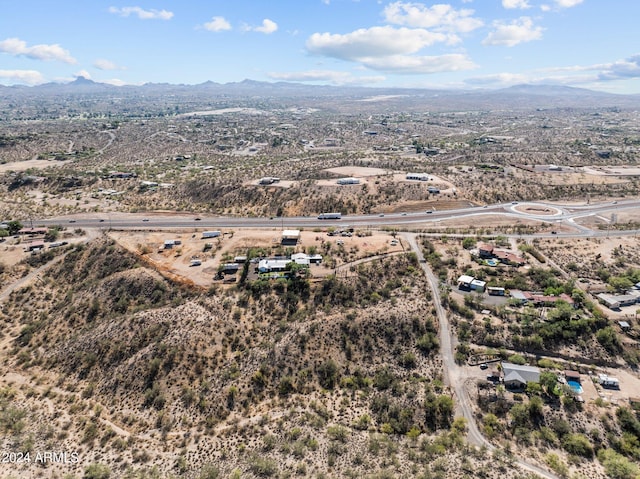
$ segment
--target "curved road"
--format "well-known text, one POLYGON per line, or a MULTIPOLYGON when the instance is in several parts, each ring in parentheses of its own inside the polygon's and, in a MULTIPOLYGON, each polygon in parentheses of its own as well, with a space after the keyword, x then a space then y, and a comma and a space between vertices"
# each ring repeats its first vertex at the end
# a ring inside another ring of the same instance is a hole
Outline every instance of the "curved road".
MULTIPOLYGON (((589 205, 557 205, 540 202, 508 203, 481 207, 473 206, 454 210, 388 214, 343 216, 340 220, 321 220, 311 217, 252 218, 202 217, 191 214, 149 214, 99 213, 88 219, 87 214, 35 221, 34 226, 48 226, 72 223, 75 227, 160 230, 170 228, 196 228, 200 229, 223 228, 305 228, 335 226, 379 229, 386 227, 396 227, 422 225, 450 219, 472 218, 487 215, 500 215, 521 219, 530 219, 553 223, 562 223, 577 231, 573 233, 544 233, 532 235, 517 235, 524 238, 547 237, 587 237, 615 235, 639 235, 640 230, 616 231, 595 231, 575 223, 576 219, 597 215, 609 214, 624 211, 639 211, 640 199, 589 205), (536 214, 537 210, 547 214, 536 214)), ((462 369, 455 362, 454 341, 446 312, 441 303, 440 292, 440 283, 426 263, 414 233, 401 233, 418 257, 432 291, 433 301, 440 326, 439 335, 443 361, 445 383, 452 388, 456 399, 457 412, 467 420, 469 443, 478 446, 483 446, 492 451, 496 449, 481 433, 476 423, 470 398, 464 386, 466 378, 462 369)), ((560 479, 556 475, 522 459, 517 459, 517 463, 523 468, 546 479, 560 479)))
MULTIPOLYGON (((579 232, 575 233, 561 233, 556 236, 573 237, 606 236, 612 233, 605 231, 595 231, 575 223, 576 219, 598 215, 640 210, 640 199, 579 206, 569 205, 562 206, 537 202, 499 204, 482 207, 475 206, 451 210, 403 213, 343 216, 340 220, 320 220, 315 217, 255 217, 245 218, 200 216, 196 214, 180 213, 169 214, 143 213, 130 214, 126 213, 89 213, 49 219, 34 220, 34 226, 47 226, 77 223, 77 227, 96 227, 126 229, 207 228, 306 228, 336 226, 345 226, 377 229, 387 227, 399 228, 428 224, 451 219, 475 218, 490 215, 500 215, 522 220, 528 219, 542 221, 549 223, 563 223, 579 232), (547 210, 547 214, 536 214, 541 210, 547 210)), ((640 230, 616 231, 615 234, 639 234, 640 230)), ((550 236, 549 232, 533 236, 550 236)))

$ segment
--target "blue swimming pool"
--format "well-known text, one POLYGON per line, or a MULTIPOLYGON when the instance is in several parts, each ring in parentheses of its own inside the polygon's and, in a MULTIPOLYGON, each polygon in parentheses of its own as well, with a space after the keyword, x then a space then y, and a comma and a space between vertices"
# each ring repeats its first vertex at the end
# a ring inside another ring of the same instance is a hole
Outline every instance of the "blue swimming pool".
POLYGON ((583 389, 581 385, 578 381, 570 380, 568 380, 567 383, 575 393, 579 394, 583 394, 583 389))

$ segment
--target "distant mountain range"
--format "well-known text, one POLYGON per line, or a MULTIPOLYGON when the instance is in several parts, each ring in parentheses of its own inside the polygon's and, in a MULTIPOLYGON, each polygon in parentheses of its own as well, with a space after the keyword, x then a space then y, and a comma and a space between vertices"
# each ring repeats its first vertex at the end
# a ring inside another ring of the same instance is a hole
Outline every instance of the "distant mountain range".
POLYGON ((263 82, 251 80, 222 84, 210 81, 194 85, 158 83, 118 86, 96 82, 81 76, 68 83, 48 83, 35 86, 0 86, 2 95, 26 100, 30 97, 46 97, 59 95, 70 99, 75 96, 108 96, 129 97, 138 96, 147 98, 173 96, 187 98, 191 104, 198 98, 224 97, 229 100, 238 99, 288 99, 294 103, 301 101, 306 106, 318 99, 340 99, 344 101, 359 101, 366 100, 370 103, 384 104, 388 108, 400 109, 459 110, 533 109, 570 108, 640 108, 640 95, 620 95, 573 87, 553 85, 518 85, 496 90, 442 90, 411 88, 392 88, 345 86, 324 86, 285 82, 263 82))

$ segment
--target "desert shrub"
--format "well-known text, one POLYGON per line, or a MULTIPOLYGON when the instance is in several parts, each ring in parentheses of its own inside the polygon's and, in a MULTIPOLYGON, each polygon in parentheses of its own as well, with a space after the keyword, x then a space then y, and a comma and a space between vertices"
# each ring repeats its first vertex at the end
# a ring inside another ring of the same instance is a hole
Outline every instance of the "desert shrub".
POLYGON ((295 391, 294 378, 290 376, 285 376, 280 380, 278 387, 278 391, 281 396, 287 396, 295 391))
POLYGON ((111 472, 109 468, 105 465, 101 464, 92 464, 85 468, 84 472, 83 479, 109 479, 111 476, 111 472))
POLYGON ((527 362, 525 358, 521 355, 517 354, 514 354, 510 356, 509 355, 508 362, 515 364, 522 365, 526 365, 527 362))
POLYGON ((415 354, 412 352, 408 352, 404 354, 403 354, 400 359, 400 365, 405 368, 407 369, 411 369, 415 368, 417 364, 417 360, 415 354))
POLYGON ((0 404, 0 430, 15 433, 20 433, 25 428, 24 419, 27 414, 25 410, 16 407, 12 405, 5 405, 3 400, 0 404))
POLYGON ((278 468, 276 462, 270 459, 261 457, 256 455, 251 458, 249 462, 249 468, 252 473, 260 477, 269 477, 276 476, 278 472, 278 468))
POLYGON ((338 366, 333 360, 329 359, 321 364, 316 368, 316 372, 318 379, 319 383, 323 388, 328 389, 333 389, 336 384, 338 383, 340 375, 338 366))
POLYGON ((437 352, 439 348, 439 343, 436 335, 432 332, 427 332, 416 341, 416 346, 423 354, 428 355, 434 352, 437 352))
POLYGON ((623 456, 610 449, 600 449, 597 456, 599 461, 602 463, 608 476, 612 479, 636 479, 640 473, 638 465, 633 463, 623 456))
POLYGON ((625 407, 621 407, 616 410, 616 416, 619 424, 623 431, 630 432, 640 439, 640 422, 634 412, 625 407))
POLYGON ((545 461, 548 466, 561 477, 568 477, 568 469, 567 465, 563 462, 557 454, 553 453, 550 453, 545 456, 545 461))
POLYGON ((621 345, 616 332, 611 326, 607 326, 596 333, 596 337, 599 343, 611 354, 615 355, 620 353, 622 349, 621 345))
POLYGON ((593 456, 593 448, 588 438, 584 435, 577 433, 572 434, 568 434, 563 438, 562 443, 563 448, 568 452, 575 455, 589 458, 593 456))
POLYGON ((349 431, 346 427, 339 425, 336 425, 327 427, 327 435, 333 440, 338 441, 344 443, 346 442, 349 435, 349 431))
POLYGON ((199 476, 198 474, 198 479, 217 479, 220 475, 220 471, 218 467, 212 464, 207 464, 202 467, 199 476))

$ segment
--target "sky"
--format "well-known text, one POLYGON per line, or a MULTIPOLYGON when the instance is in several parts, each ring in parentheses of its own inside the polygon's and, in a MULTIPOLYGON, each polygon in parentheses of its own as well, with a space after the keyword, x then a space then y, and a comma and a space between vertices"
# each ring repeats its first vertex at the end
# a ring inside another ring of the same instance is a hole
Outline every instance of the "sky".
POLYGON ((210 81, 225 83, 248 79, 271 82, 286 81, 314 84, 389 87, 471 89, 496 89, 518 84, 557 84, 617 93, 640 93, 640 37, 636 23, 640 17, 640 0, 452 0, 447 2, 359 0, 0 0, 0 84, 7 85, 71 81, 80 76, 115 85, 154 83, 195 84, 210 81))

